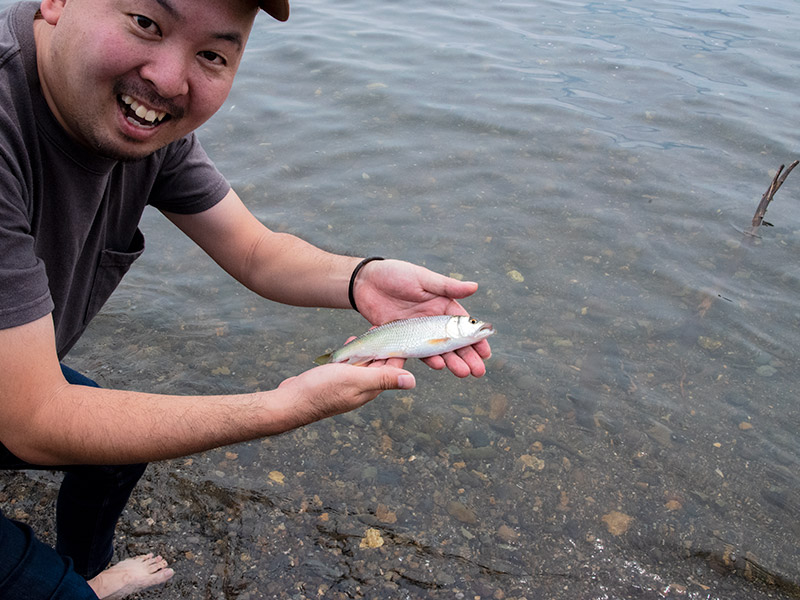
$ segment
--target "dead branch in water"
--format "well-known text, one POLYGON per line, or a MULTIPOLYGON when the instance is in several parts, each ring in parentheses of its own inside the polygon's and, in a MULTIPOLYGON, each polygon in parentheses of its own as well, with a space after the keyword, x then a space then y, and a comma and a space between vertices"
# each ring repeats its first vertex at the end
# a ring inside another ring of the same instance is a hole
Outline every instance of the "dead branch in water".
MULTIPOLYGON (((762 196, 751 222, 751 227, 747 230, 743 232, 746 237, 753 238, 758 237, 757 230, 762 224, 771 225, 763 220, 768 207, 774 196, 783 184, 789 174, 800 162, 796 159, 784 170, 785 165, 780 165, 768 188, 762 196)), ((716 296, 705 294, 698 308, 698 317, 703 318, 718 296, 716 296)))
POLYGON ((800 162, 796 159, 784 172, 784 165, 780 165, 768 188, 763 195, 751 222, 751 228, 747 234, 754 235, 756 230, 762 223, 768 207, 775 194, 780 188, 790 173, 800 162))

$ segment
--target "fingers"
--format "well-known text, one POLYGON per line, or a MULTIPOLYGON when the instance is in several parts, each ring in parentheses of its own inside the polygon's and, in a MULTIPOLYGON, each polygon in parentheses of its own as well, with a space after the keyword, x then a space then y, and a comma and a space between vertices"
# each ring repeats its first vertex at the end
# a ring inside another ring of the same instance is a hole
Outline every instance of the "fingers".
POLYGON ((372 272, 385 279, 404 282, 403 289, 405 290, 418 288, 422 291, 435 296, 452 299, 462 299, 475 293, 478 288, 478 283, 469 281, 462 281, 430 270, 424 267, 403 261, 387 260, 377 264, 372 272))
POLYGON ((429 367, 438 370, 446 368, 458 377, 463 378, 470 376, 481 377, 486 374, 485 360, 491 357, 491 350, 487 340, 482 340, 476 344, 453 352, 446 353, 442 355, 430 357, 423 360, 429 367))
MULTIPOLYGON (((491 357, 491 349, 487 340, 482 340, 476 344, 451 352, 422 359, 424 363, 434 370, 448 369, 459 378, 464 378, 469 376, 482 377, 486 372, 485 361, 491 357)), ((390 366, 402 369, 406 359, 399 358, 372 360, 367 366, 372 368, 390 366)))
POLYGON ((416 385, 415 379, 413 375, 409 372, 403 372, 398 375, 396 379, 397 384, 395 389, 399 389, 404 390, 413 389, 416 385))
POLYGON ((430 272, 431 277, 425 282, 424 288, 428 291, 437 295, 453 299, 461 299, 469 296, 475 293, 478 288, 477 282, 462 281, 436 273, 430 272))
POLYGON ((431 368, 435 370, 442 370, 447 366, 444 359, 441 355, 432 356, 421 360, 431 368))
POLYGON ((485 373, 485 367, 482 368, 483 362, 479 360, 480 366, 476 364, 474 367, 455 352, 449 352, 444 354, 422 359, 428 366, 436 370, 448 369, 456 376, 460 378, 464 378, 473 374, 479 377, 485 373))
POLYGON ((406 390, 414 388, 416 385, 415 377, 410 372, 392 365, 391 363, 400 359, 391 359, 388 361, 376 361, 370 364, 368 368, 352 367, 360 371, 360 376, 366 378, 363 382, 362 392, 372 396, 371 400, 382 391, 395 389, 406 390), (387 364, 375 364, 384 362, 387 364))
POLYGON ((470 346, 456 351, 456 355, 461 359, 466 366, 472 376, 477 377, 482 377, 486 372, 484 358, 475 346, 470 346))
POLYGON ((470 347, 475 350, 482 360, 486 360, 492 357, 490 344, 489 344, 488 340, 484 339, 470 347))
POLYGON ((398 362, 401 366, 404 359, 389 359, 385 361, 374 361, 368 368, 346 365, 341 366, 351 369, 348 373, 350 377, 356 377, 357 385, 364 393, 379 393, 384 390, 399 389, 412 389, 416 384, 413 374, 399 367, 398 362))

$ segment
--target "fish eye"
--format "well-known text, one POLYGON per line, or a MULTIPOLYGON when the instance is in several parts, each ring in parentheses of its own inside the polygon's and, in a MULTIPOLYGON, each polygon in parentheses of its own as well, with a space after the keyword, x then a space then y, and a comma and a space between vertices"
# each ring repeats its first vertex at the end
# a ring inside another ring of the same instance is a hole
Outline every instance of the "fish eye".
POLYGON ((477 324, 478 320, 474 318, 470 318, 469 323, 472 324, 477 324))

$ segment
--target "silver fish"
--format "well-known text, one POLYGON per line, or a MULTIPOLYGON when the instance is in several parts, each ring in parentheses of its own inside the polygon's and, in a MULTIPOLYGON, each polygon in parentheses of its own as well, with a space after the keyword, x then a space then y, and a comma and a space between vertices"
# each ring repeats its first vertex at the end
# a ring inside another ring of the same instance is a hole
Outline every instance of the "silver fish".
POLYGON ((369 330, 334 352, 320 356, 314 361, 318 364, 333 363, 346 363, 360 365, 376 360, 396 357, 407 358, 425 358, 471 345, 496 333, 492 325, 468 316, 456 316, 442 315, 396 320, 369 330))

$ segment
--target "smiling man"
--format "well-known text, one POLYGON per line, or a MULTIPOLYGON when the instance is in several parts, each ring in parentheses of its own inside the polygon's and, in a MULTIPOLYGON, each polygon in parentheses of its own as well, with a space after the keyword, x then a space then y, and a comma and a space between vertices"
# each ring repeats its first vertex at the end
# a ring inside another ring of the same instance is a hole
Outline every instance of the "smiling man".
POLYGON ((89 0, 41 3, 42 20, 35 27, 40 80, 42 92, 59 123, 76 140, 104 156, 124 160, 143 158, 169 143, 193 131, 215 113, 226 99, 239 65, 255 14, 254 2, 246 0, 229 0, 217 3, 199 19, 184 13, 184 3, 173 0, 158 2, 97 2, 89 0))
MULTIPOLYGON (((288 19, 288 5, 282 0, 47 0, 16 4, 0 16, 0 371, 0 468, 60 468, 66 473, 58 498, 56 549, 39 542, 27 526, 0 515, 0 599, 118 598, 167 580, 174 574, 159 555, 130 558, 110 568, 115 524, 147 463, 274 434, 359 407, 387 389, 408 389, 416 384, 400 358, 374 362, 367 368, 341 364, 322 365, 283 382, 275 389, 251 394, 216 396, 160 395, 105 389, 60 363, 145 246, 138 224, 145 206, 155 206, 237 280, 265 298, 293 305, 356 309, 373 324, 422 315, 467 314, 458 301, 474 293, 477 287, 402 261, 352 258, 324 252, 294 236, 273 232, 253 217, 208 158, 193 132, 221 107, 230 89, 260 7, 279 20, 288 19)), ((483 375, 490 348, 485 340, 473 346, 425 360, 434 369, 448 369, 460 377, 483 375)))

